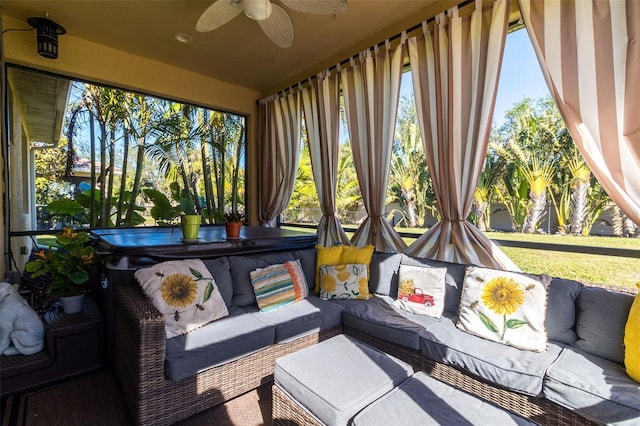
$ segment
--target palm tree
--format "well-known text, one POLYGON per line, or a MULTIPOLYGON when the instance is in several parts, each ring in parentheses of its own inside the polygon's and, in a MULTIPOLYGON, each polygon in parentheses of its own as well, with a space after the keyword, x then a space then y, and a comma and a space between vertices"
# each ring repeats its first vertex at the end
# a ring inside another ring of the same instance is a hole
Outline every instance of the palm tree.
POLYGON ((579 155, 568 162, 567 167, 572 177, 571 190, 570 230, 573 235, 582 235, 586 218, 588 213, 588 194, 590 186, 590 181, 591 173, 589 168, 585 161, 579 155))
POLYGON ((339 151, 339 157, 337 171, 336 200, 336 209, 340 214, 340 219, 345 223, 356 223, 355 216, 351 217, 350 213, 357 211, 360 206, 362 200, 362 196, 354 166, 352 153, 348 143, 340 144, 339 151))
POLYGON ((412 92, 408 95, 402 96, 400 105, 392 154, 392 165, 390 171, 388 198, 391 202, 397 202, 402 208, 402 213, 407 226, 413 228, 421 226, 420 218, 425 218, 429 211, 433 213, 437 210, 435 206, 435 194, 430 176, 427 170, 427 163, 425 158, 422 138, 420 133, 414 97, 412 92))
POLYGON ((529 163, 520 163, 523 175, 528 183, 530 188, 529 194, 530 198, 529 208, 523 226, 523 233, 534 233, 546 210, 546 199, 547 189, 552 183, 555 172, 553 165, 542 163, 537 157, 533 157, 529 163))
POLYGON ((147 139, 154 134, 157 130, 161 116, 160 114, 161 110, 159 103, 153 98, 137 94, 132 94, 130 100, 130 113, 128 116, 128 123, 127 127, 136 140, 136 152, 135 171, 134 178, 129 198, 129 204, 124 222, 128 225, 132 225, 132 221, 137 207, 137 198, 141 190, 141 182, 143 174, 147 139))
POLYGON ((505 172, 505 160, 490 150, 485 160, 474 194, 474 205, 476 225, 480 231, 487 231, 490 227, 490 213, 489 209, 492 202, 496 196, 496 191, 498 182, 505 172))

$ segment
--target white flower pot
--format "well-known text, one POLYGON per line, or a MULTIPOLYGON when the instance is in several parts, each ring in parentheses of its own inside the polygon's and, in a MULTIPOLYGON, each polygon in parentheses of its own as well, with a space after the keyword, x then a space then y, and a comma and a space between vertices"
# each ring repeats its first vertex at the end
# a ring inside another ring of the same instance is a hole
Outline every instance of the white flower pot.
POLYGON ((85 294, 79 294, 81 295, 59 297, 63 306, 63 310, 65 314, 71 314, 80 312, 82 310, 84 302, 85 294))

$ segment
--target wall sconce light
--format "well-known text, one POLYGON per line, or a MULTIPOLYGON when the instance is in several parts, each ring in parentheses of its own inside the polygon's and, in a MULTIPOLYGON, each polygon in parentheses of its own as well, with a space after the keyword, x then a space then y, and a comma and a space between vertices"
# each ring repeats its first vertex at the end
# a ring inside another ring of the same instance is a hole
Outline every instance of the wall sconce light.
POLYGON ((37 37, 37 45, 38 53, 45 58, 54 59, 58 58, 58 36, 66 33, 65 28, 49 19, 48 20, 48 13, 46 18, 32 17, 28 18, 27 21, 29 25, 36 29, 37 37))

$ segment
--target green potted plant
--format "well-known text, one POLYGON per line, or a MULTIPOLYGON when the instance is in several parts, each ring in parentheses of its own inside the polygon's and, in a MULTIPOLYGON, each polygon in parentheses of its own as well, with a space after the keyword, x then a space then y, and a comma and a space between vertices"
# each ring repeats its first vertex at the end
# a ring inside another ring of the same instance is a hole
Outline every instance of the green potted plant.
POLYGON ((201 215, 196 210, 195 204, 193 200, 188 198, 182 198, 179 200, 181 212, 181 224, 183 235, 183 242, 193 242, 198 240, 198 235, 201 222, 201 215))
POLYGON ((242 213, 236 210, 237 211, 225 212, 223 216, 225 223, 225 227, 226 231, 227 239, 238 239, 240 235, 241 226, 245 217, 244 213, 242 213))
POLYGON ((35 254, 36 258, 26 264, 25 269, 35 278, 45 275, 51 278, 51 282, 47 289, 48 293, 61 299, 66 314, 79 312, 82 308, 89 279, 90 267, 98 261, 94 248, 88 245, 89 237, 85 231, 74 232, 71 228, 66 228, 56 236, 56 244, 51 246, 46 250, 40 250, 35 254))

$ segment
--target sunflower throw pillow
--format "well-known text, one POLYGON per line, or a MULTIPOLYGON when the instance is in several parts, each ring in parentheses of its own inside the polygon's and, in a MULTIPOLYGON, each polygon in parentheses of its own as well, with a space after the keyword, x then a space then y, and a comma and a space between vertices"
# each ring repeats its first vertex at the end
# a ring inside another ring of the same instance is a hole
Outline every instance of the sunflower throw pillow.
POLYGON ((167 339, 187 333, 208 323, 228 315, 228 310, 212 276, 202 261, 198 259, 163 262, 147 268, 137 270, 134 275, 145 293, 152 301, 154 305, 165 317, 165 331, 167 339))
POLYGON ((543 353, 547 348, 547 337, 545 325, 547 298, 547 288, 551 278, 545 275, 535 276, 476 267, 468 267, 464 279, 457 327, 464 331, 489 340, 527 350, 543 353))
POLYGON ((320 265, 320 297, 323 299, 356 299, 365 300, 369 299, 368 280, 368 268, 366 264, 343 264, 339 265, 320 265))

